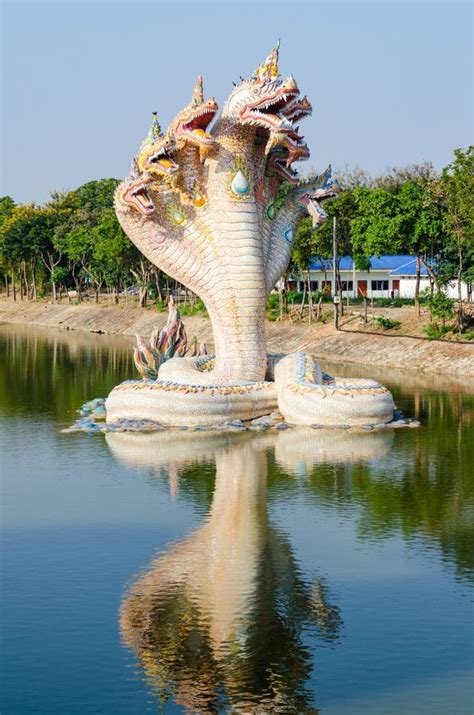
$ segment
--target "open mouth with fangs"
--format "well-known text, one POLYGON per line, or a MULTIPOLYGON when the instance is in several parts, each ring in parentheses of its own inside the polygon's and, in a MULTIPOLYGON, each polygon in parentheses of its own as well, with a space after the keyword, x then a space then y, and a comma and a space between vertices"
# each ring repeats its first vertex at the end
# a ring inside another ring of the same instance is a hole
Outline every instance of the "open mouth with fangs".
POLYGON ((125 191, 123 197, 125 203, 138 209, 141 214, 147 216, 155 212, 155 207, 149 195, 146 184, 143 181, 139 180, 132 183, 125 191))
POLYGON ((213 119, 217 110, 217 103, 210 106, 208 105, 203 107, 202 111, 194 114, 193 118, 189 121, 180 123, 177 133, 195 139, 198 143, 209 144, 213 142, 213 137, 206 130, 213 119))
POLYGON ((312 107, 306 96, 301 99, 295 98, 284 107, 281 112, 284 117, 293 123, 299 121, 305 117, 311 115, 312 111, 312 107))
POLYGON ((298 184, 299 178, 297 171, 291 168, 291 163, 288 165, 288 152, 284 150, 283 151, 272 153, 269 158, 268 167, 269 171, 273 171, 281 176, 292 185, 298 184))
POLYGON ((164 147, 149 155, 147 160, 148 170, 158 170, 166 175, 170 175, 176 172, 180 168, 169 156, 166 149, 164 147))
POLYGON ((248 123, 272 129, 282 129, 291 130, 292 126, 290 122, 284 117, 280 115, 281 110, 287 105, 288 101, 292 99, 298 95, 299 91, 296 87, 281 86, 273 92, 266 91, 262 97, 252 102, 245 105, 240 112, 241 119, 248 123))
POLYGON ((287 160, 285 165, 289 166, 294 162, 309 159, 310 153, 306 143, 304 142, 304 138, 298 135, 297 131, 291 130, 285 131, 271 132, 266 145, 265 152, 268 156, 272 149, 279 151, 286 151, 287 160))
POLYGON ((332 188, 326 189, 319 189, 314 192, 305 194, 300 198, 300 202, 306 206, 308 212, 312 219, 313 225, 314 227, 323 223, 327 220, 327 214, 321 205, 323 201, 331 198, 335 198, 338 194, 338 190, 335 186, 333 190, 332 188))

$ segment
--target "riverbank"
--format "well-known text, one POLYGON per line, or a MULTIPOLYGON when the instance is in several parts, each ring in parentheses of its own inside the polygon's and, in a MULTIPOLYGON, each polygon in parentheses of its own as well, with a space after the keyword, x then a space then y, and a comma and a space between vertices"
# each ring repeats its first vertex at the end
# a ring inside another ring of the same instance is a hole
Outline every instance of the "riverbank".
MULTIPOLYGON (((325 360, 430 373, 435 373, 469 381, 474 377, 474 345, 451 342, 430 341, 414 337, 359 332, 352 321, 337 332, 331 324, 284 323, 267 321, 267 339, 269 352, 291 352, 301 349, 325 360)), ((127 304, 117 306, 103 305, 57 303, 14 301, 2 299, 0 303, 0 322, 49 328, 128 336, 140 335, 148 336, 154 327, 164 325, 167 314, 157 312, 155 308, 143 309, 127 304)), ((212 332, 209 320, 201 314, 183 318, 189 338, 196 334, 199 341, 205 342, 210 352, 213 346, 212 332)))

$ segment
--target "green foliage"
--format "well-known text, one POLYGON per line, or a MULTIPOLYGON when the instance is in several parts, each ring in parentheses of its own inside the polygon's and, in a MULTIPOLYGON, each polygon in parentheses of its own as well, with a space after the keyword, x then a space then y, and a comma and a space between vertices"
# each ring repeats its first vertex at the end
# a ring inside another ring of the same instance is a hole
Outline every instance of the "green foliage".
POLYGON ((452 275, 467 282, 472 282, 474 277, 474 146, 469 146, 466 150, 456 149, 454 161, 443 170, 439 183, 438 192, 439 199, 443 206, 442 223, 448 238, 448 244, 446 248, 447 257, 451 259, 452 275))
POLYGON ((401 325, 401 322, 387 317, 377 316, 373 318, 377 326, 385 330, 399 329, 401 325))
POLYGON ((9 196, 4 196, 0 198, 0 229, 8 218, 11 216, 16 206, 14 200, 9 196))
POLYGON ((352 191, 357 213, 350 223, 351 233, 354 250, 356 254, 365 256, 401 252, 403 248, 401 237, 402 218, 397 196, 391 192, 380 188, 370 189, 362 186, 358 186, 352 191))
POLYGON ((94 180, 87 183, 72 191, 65 194, 53 194, 50 206, 64 210, 94 212, 109 208, 113 208, 113 198, 115 189, 120 181, 111 177, 110 179, 94 180))
POLYGON ((444 321, 454 318, 455 313, 454 308, 454 301, 447 296, 443 291, 433 293, 433 295, 428 295, 427 300, 428 308, 432 317, 444 321))
POLYGON ((443 222, 448 234, 457 244, 462 243, 470 244, 471 248, 474 240, 474 204, 473 200, 474 190, 474 146, 470 146, 467 150, 455 149, 455 160, 444 169, 441 176, 440 185, 446 210, 443 217, 443 222))
POLYGON ((180 305, 179 308, 180 313, 182 316, 207 315, 207 310, 202 300, 196 299, 193 304, 185 305, 180 305))
POLYGON ((428 338, 433 340, 442 338, 452 330, 451 326, 436 323, 432 323, 425 326, 424 331, 428 338))
POLYGON ((266 310, 266 315, 267 319, 273 322, 278 320, 280 316, 280 294, 272 292, 269 296, 267 301, 266 310))

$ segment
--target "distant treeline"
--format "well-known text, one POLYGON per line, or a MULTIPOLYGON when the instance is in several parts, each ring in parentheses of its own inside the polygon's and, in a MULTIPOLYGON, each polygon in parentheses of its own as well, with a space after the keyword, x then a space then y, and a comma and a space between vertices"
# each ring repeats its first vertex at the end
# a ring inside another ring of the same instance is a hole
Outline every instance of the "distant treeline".
MULTIPOLYGON (((296 232, 290 271, 308 275, 308 295, 312 294, 308 268, 311 258, 332 257, 333 216, 337 217, 337 256, 351 255, 362 270, 370 255, 405 253, 419 257, 418 264, 427 270, 435 291, 442 291, 444 285, 454 279, 465 282, 471 296, 474 276, 474 146, 455 150, 453 162, 438 175, 429 163, 393 169, 374 179, 357 169, 340 174, 341 194, 324 205, 330 219, 315 231, 309 217, 302 219, 296 232)), ((174 281, 150 264, 128 239, 118 223, 113 206, 113 195, 118 179, 104 179, 89 182, 68 193, 54 192, 44 205, 27 204, 18 205, 8 195, 0 198, 0 273, 7 293, 14 298, 30 299, 50 293, 54 301, 66 291, 75 290, 79 301, 85 291, 93 291, 98 301, 101 291, 108 290, 118 302, 120 293, 136 289, 142 306, 146 303, 148 293, 152 288, 159 300, 163 300, 167 292, 179 288, 174 281)), ((280 191, 280 202, 291 187, 283 185, 280 191)))

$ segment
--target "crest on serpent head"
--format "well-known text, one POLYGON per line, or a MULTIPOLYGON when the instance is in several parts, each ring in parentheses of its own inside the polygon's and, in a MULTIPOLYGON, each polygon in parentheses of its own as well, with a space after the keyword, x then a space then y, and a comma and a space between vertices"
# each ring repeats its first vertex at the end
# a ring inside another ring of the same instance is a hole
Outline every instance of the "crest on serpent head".
POLYGON ((165 179, 169 178, 178 171, 178 164, 172 159, 177 147, 175 139, 169 132, 163 134, 157 118, 157 113, 154 111, 152 124, 146 138, 142 143, 136 158, 137 166, 140 172, 149 174, 156 179, 165 179))
POLYGON ((278 64, 278 43, 263 62, 259 65, 250 78, 242 81, 230 94, 223 108, 222 118, 249 126, 260 127, 271 131, 278 130, 292 130, 293 126, 283 115, 282 110, 288 102, 296 98, 299 94, 297 83, 291 75, 286 78, 280 78, 278 64))

